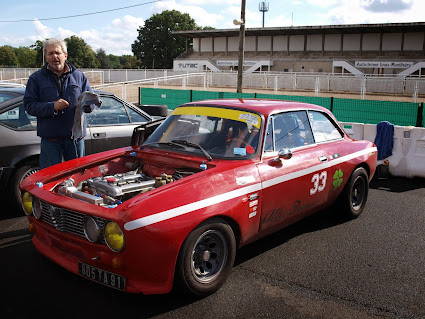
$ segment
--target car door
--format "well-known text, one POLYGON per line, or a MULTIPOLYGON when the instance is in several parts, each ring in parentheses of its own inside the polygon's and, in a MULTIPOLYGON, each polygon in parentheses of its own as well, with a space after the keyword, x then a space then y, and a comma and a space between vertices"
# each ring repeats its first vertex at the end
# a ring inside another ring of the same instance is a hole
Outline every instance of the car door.
POLYGON ((315 144, 306 111, 295 111, 276 114, 269 118, 264 147, 263 159, 258 168, 263 187, 260 231, 283 227, 293 223, 320 209, 326 202, 326 190, 329 186, 328 178, 327 159, 319 145, 315 144), (279 158, 279 152, 285 150, 286 158, 279 158))
POLYGON ((326 201, 333 202, 340 193, 351 173, 352 166, 346 161, 339 162, 341 158, 351 154, 352 150, 344 139, 344 134, 338 125, 325 113, 319 111, 309 110, 308 114, 312 129, 315 141, 318 146, 327 157, 327 159, 329 170, 328 178, 329 182, 329 187, 326 192, 326 201))
POLYGON ((117 98, 113 96, 101 96, 102 104, 100 108, 95 108, 92 113, 87 113, 86 115, 88 127, 87 131, 87 135, 85 139, 86 149, 86 155, 90 154, 122 147, 129 146, 131 143, 131 139, 134 128, 143 123, 150 121, 150 119, 117 98))

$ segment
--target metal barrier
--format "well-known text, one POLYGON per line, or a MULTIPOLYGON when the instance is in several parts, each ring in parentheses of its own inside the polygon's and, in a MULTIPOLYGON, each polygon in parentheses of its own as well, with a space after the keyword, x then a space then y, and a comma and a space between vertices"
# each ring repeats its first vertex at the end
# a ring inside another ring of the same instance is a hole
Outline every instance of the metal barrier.
MULTIPOLYGON (((412 102, 417 102, 418 96, 425 95, 425 76, 408 76, 404 77, 396 76, 361 75, 349 75, 322 73, 309 73, 305 72, 297 73, 255 72, 253 73, 244 73, 243 82, 243 88, 248 89, 252 88, 273 90, 276 95, 281 90, 310 91, 319 96, 321 92, 339 92, 359 94, 362 99, 369 93, 378 94, 392 94, 412 97, 412 102)), ((95 78, 106 83, 118 83, 130 85, 136 83, 150 83, 157 87, 161 84, 181 86, 184 90, 187 85, 207 88, 214 87, 236 87, 237 77, 237 72, 197 72, 191 73, 186 71, 135 69, 80 69, 84 72, 95 74, 96 73, 103 73, 95 78), (166 80, 158 80, 169 78, 166 80)), ((29 75, 39 69, 33 68, 1 68, 0 73, 0 80, 4 81, 28 78, 29 75)), ((102 83, 92 83, 97 86, 102 83)))

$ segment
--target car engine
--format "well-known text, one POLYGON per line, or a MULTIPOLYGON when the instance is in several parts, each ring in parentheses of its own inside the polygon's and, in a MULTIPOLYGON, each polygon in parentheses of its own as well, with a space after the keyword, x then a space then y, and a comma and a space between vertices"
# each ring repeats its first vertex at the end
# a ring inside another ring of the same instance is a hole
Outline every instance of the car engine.
POLYGON ((92 204, 112 208, 131 198, 140 193, 144 193, 158 187, 165 185, 174 181, 176 178, 170 175, 163 174, 159 177, 153 178, 135 170, 127 172, 111 175, 107 175, 91 178, 81 182, 76 185, 74 179, 68 178, 56 187, 55 191, 59 194, 77 199, 92 204))

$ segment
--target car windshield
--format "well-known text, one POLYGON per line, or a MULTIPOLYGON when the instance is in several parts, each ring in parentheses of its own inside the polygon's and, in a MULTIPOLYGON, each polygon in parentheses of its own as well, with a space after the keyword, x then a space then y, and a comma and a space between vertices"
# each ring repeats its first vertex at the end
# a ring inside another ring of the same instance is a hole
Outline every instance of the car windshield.
POLYGON ((257 152, 262 121, 261 116, 255 113, 242 110, 216 107, 192 106, 176 108, 171 115, 154 132, 142 146, 148 146, 173 148, 177 151, 186 151, 200 153, 200 156, 206 156, 207 159, 216 158, 229 158, 236 159, 253 157, 257 152))

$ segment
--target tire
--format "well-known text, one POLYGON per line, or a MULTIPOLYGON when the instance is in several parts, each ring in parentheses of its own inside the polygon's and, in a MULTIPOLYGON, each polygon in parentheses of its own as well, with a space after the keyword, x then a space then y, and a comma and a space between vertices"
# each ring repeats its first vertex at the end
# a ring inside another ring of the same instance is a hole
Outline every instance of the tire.
POLYGON ((352 173, 339 198, 339 207, 342 211, 345 216, 349 219, 354 219, 358 217, 363 211, 367 201, 369 186, 368 174, 364 168, 359 167, 352 173))
POLYGON ((7 190, 8 196, 11 200, 16 209, 23 213, 22 205, 21 192, 19 186, 23 179, 31 175, 40 170, 38 161, 33 161, 24 164, 24 165, 17 168, 11 177, 9 181, 7 190))
POLYGON ((213 219, 202 224, 192 231, 186 239, 183 244, 180 251, 176 267, 176 283, 179 289, 186 293, 197 296, 207 296, 217 291, 224 283, 227 279, 232 269, 234 263, 236 252, 236 243, 234 234, 231 226, 219 219, 213 219))

